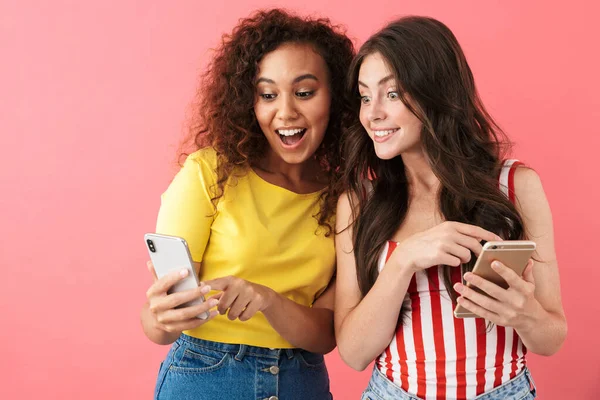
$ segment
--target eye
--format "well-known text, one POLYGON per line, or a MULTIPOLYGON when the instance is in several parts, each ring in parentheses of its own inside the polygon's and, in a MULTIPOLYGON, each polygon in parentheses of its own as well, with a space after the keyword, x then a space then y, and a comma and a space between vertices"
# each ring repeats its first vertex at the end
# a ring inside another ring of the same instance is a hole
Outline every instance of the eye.
POLYGON ((295 93, 297 97, 302 98, 307 98, 311 97, 314 93, 314 91, 299 91, 295 93))
POLYGON ((372 99, 368 96, 361 96, 360 99, 361 103, 364 104, 369 104, 371 100, 372 99))
POLYGON ((272 93, 265 93, 263 94, 259 94, 259 98, 260 97, 263 99, 268 101, 271 100, 275 99, 277 95, 272 93))
POLYGON ((396 91, 391 91, 387 93, 387 97, 392 100, 400 99, 399 98, 399 93, 396 91))

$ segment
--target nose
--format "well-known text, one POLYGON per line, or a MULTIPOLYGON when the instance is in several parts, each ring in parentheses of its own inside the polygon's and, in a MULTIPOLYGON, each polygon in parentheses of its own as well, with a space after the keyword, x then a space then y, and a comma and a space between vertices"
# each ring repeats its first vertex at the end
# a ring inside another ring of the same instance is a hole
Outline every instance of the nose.
POLYGON ((387 117, 384 109, 381 103, 377 98, 373 98, 367 110, 367 117, 370 122, 373 122, 383 120, 387 117))
POLYGON ((280 102, 279 107, 277 111, 277 118, 283 121, 295 120, 298 116, 298 111, 296 107, 296 103, 294 97, 289 95, 280 96, 281 101, 280 102))

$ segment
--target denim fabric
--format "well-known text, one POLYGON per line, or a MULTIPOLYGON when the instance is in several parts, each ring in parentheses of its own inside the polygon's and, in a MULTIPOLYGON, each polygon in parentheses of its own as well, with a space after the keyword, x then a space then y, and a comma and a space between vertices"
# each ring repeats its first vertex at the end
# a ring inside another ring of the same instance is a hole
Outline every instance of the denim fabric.
POLYGON ((333 398, 329 390, 329 379, 323 356, 300 349, 274 349, 206 341, 182 334, 172 346, 166 358, 161 364, 155 390, 155 399, 160 400, 176 399, 185 400, 233 399, 238 400, 307 400, 329 400, 333 398))
MULTIPOLYGON (((525 400, 534 399, 536 395, 535 385, 529 371, 525 367, 525 370, 511 380, 493 389, 474 398, 478 400, 525 400)), ((419 400, 419 398, 409 394, 390 381, 375 367, 367 388, 363 393, 361 400, 419 400)))

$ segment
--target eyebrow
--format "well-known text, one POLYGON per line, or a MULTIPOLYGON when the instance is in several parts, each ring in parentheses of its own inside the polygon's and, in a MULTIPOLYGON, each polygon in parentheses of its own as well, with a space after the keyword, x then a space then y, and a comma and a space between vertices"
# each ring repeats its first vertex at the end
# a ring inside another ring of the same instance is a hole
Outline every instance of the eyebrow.
MULTIPOLYGON (((302 81, 306 79, 310 79, 314 80, 318 82, 319 81, 317 77, 315 75, 311 74, 304 74, 295 78, 292 83, 297 83, 302 81)), ((261 77, 257 79, 256 84, 263 82, 271 84, 277 83, 273 80, 268 78, 262 77, 261 77)))
MULTIPOLYGON (((378 86, 383 84, 390 80, 394 79, 394 76, 390 74, 390 75, 387 76, 383 78, 378 82, 378 86)), ((368 87, 367 85, 359 80, 358 83, 359 86, 362 86, 366 88, 368 87)))

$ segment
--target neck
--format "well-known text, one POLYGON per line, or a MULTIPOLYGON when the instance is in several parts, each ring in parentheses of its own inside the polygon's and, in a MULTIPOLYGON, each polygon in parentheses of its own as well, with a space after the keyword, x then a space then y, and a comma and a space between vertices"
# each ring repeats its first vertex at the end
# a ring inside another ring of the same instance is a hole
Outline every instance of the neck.
POLYGON ((439 179, 435 175, 425 155, 421 149, 415 152, 403 153, 402 158, 405 168, 407 179, 413 193, 418 194, 436 194, 438 190, 440 183, 439 179))
POLYGON ((272 151, 269 151, 264 158, 257 162, 256 168, 257 167, 269 173, 285 179, 286 181, 299 183, 305 181, 315 181, 320 171, 320 168, 316 160, 312 157, 308 160, 299 164, 291 164, 286 162, 280 157, 272 151))

